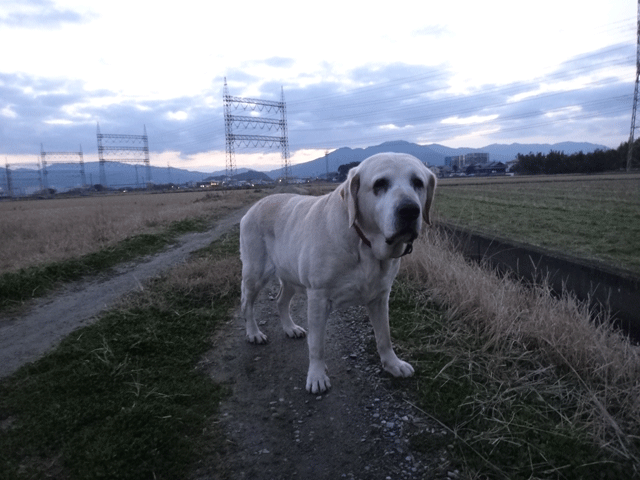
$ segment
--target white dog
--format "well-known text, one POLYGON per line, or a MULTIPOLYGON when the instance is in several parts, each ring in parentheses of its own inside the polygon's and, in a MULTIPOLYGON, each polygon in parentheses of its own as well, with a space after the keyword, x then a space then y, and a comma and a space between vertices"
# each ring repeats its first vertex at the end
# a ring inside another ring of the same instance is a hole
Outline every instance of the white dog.
POLYGON ((272 195, 257 202, 240 221, 240 248, 242 264, 242 312, 246 322, 246 332, 249 343, 266 344, 267 338, 260 330, 254 317, 254 304, 259 292, 274 274, 281 282, 277 304, 283 328, 289 337, 304 337, 307 332, 292 321, 289 311, 290 301, 296 292, 306 293, 308 304, 308 341, 310 361, 305 389, 314 394, 326 391, 330 386, 324 358, 324 342, 326 323, 331 309, 354 305, 365 305, 374 330, 378 350, 384 369, 395 376, 411 376, 414 372, 412 366, 397 357, 391 344, 388 314, 388 302, 392 283, 399 269, 400 257, 411 252, 413 242, 420 232, 423 220, 428 224, 436 183, 434 174, 416 158, 407 154, 384 153, 371 156, 349 172, 347 180, 331 193, 320 197, 285 194, 272 195))

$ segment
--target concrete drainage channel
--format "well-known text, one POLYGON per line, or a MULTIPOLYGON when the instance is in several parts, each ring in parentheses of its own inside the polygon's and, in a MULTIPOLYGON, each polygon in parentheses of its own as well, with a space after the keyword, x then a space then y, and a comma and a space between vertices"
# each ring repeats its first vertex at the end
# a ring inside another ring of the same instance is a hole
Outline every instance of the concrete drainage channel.
POLYGON ((588 300, 593 307, 606 309, 612 313, 615 323, 636 342, 640 342, 640 276, 627 271, 609 266, 599 262, 588 261, 545 249, 497 237, 493 237, 449 224, 440 221, 436 227, 446 233, 460 252, 466 257, 479 262, 485 262, 502 272, 511 272, 524 281, 538 281, 546 277, 555 292, 571 291, 581 300, 588 300))

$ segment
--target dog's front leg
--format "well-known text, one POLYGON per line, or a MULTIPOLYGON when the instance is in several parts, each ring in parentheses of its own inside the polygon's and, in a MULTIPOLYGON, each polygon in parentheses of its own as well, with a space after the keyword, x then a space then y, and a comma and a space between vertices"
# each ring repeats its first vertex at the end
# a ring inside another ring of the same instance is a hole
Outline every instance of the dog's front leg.
POLYGON ((327 319, 331 310, 331 302, 326 298, 324 290, 307 290, 308 312, 308 324, 309 368, 306 383, 306 390, 311 393, 315 394, 324 392, 331 387, 324 357, 324 344, 327 319))
POLYGON ((397 377, 407 377, 413 375, 414 371, 413 367, 408 363, 401 360, 396 356, 392 346, 390 334, 388 309, 389 293, 379 298, 366 305, 370 320, 373 326, 378 350, 383 367, 386 371, 397 377))

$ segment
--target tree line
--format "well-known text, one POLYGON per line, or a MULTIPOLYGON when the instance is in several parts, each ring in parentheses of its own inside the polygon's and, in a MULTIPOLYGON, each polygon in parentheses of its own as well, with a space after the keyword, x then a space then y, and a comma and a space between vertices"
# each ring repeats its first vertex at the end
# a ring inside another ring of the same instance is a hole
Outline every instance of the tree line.
MULTIPOLYGON (((518 163, 510 170, 523 174, 553 174, 576 173, 595 173, 622 170, 626 169, 628 148, 628 142, 624 142, 617 149, 599 150, 589 153, 580 152, 569 155, 559 151, 551 151, 545 155, 540 153, 518 154, 518 163)), ((637 167, 640 163, 640 139, 634 142, 633 155, 633 166, 637 167)))
POLYGON ((338 181, 341 182, 345 181, 347 177, 347 175, 350 169, 355 167, 359 165, 361 162, 352 162, 347 164, 341 165, 338 168, 338 181))

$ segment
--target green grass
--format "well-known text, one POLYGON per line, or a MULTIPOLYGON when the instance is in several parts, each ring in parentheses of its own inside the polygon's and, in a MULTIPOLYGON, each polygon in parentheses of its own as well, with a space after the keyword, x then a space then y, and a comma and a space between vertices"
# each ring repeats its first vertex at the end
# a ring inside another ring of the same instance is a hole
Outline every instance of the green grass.
MULTIPOLYGON (((390 304, 394 340, 408 355, 416 369, 415 390, 418 400, 417 407, 439 421, 449 433, 446 443, 453 445, 452 458, 470 478, 539 479, 609 479, 632 478, 633 466, 631 461, 600 448, 591 440, 580 418, 582 388, 572 377, 545 363, 538 352, 514 349, 507 355, 488 347, 488 342, 453 319, 447 319, 436 305, 425 302, 414 288, 400 281, 395 286, 390 304)), ((424 452, 438 451, 443 445, 428 432, 412 438, 413 447, 424 452)))
POLYGON ((75 331, 53 352, 0 382, 0 478, 7 479, 56 477, 61 478, 185 478, 195 459, 219 447, 219 435, 210 432, 211 420, 225 391, 194 367, 210 346, 211 333, 237 303, 239 295, 238 281, 227 281, 229 272, 239 276, 237 233, 200 252, 200 262, 214 272, 219 268, 219 282, 193 283, 188 280, 195 273, 187 266, 149 285, 144 292, 135 294, 121 307, 107 313, 94 325, 75 331))
POLYGON ((22 269, 16 272, 10 272, 0 275, 0 310, 9 307, 19 305, 31 298, 41 296, 62 283, 77 280, 86 275, 98 273, 113 267, 120 263, 160 251, 175 240, 177 236, 192 231, 202 231, 207 228, 207 223, 204 219, 194 218, 173 222, 160 233, 148 234, 141 234, 130 237, 114 245, 81 257, 43 265, 22 269))
POLYGON ((464 183, 448 184, 446 180, 440 183, 436 196, 435 208, 438 218, 487 233, 557 250, 569 254, 602 261, 640 273, 640 178, 620 176, 618 178, 576 177, 565 178, 561 181, 550 180, 521 182, 517 178, 507 178, 500 182, 488 183, 464 183))

